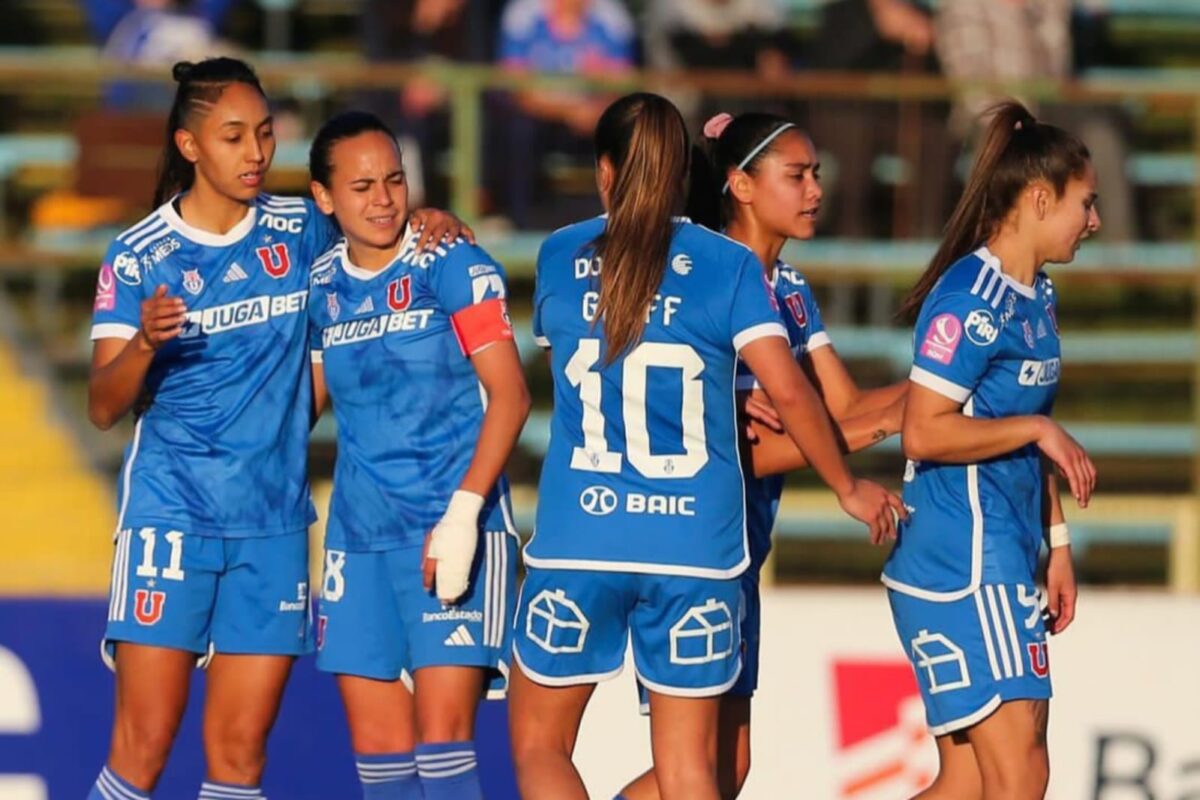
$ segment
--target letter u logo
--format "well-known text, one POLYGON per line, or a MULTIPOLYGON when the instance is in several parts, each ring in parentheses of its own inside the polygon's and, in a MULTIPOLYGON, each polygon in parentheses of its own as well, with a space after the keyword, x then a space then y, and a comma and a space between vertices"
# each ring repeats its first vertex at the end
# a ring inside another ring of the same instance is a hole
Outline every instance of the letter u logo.
POLYGON ((161 619, 165 602, 165 593, 160 591, 151 591, 143 589, 137 589, 135 595, 135 617, 140 624, 148 626, 154 625, 161 619))
POLYGON ((1034 642, 1027 645, 1031 669, 1034 674, 1040 678, 1048 677, 1049 671, 1048 647, 1046 642, 1034 642))
POLYGON ((260 247, 256 249, 256 253, 266 273, 276 279, 281 278, 287 274, 290 268, 290 255, 287 245, 283 243, 277 243, 268 247, 260 247))
POLYGON ((390 309, 395 312, 405 311, 411 303, 411 276, 406 276, 400 279, 394 280, 388 285, 388 304, 390 309))

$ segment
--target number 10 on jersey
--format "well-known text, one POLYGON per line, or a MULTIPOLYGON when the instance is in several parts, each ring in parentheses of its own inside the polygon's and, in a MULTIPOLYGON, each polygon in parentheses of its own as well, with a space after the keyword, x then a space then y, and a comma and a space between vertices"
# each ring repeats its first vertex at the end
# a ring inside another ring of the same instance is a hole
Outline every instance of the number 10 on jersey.
MULTIPOLYGON (((624 357, 622 368, 622 413, 626 436, 626 454, 631 465, 647 478, 679 479, 694 477, 709 459, 705 429, 703 383, 700 377, 704 369, 703 360, 690 345, 676 343, 642 342, 624 357), (684 453, 655 454, 651 452, 647 413, 647 379, 650 368, 679 370, 682 382, 681 427, 684 453)), ((570 468, 589 472, 618 473, 622 466, 622 454, 609 449, 601 403, 602 381, 600 373, 592 369, 600 359, 600 339, 584 338, 566 365, 565 374, 571 385, 579 390, 582 409, 582 427, 584 446, 573 448, 570 468)))

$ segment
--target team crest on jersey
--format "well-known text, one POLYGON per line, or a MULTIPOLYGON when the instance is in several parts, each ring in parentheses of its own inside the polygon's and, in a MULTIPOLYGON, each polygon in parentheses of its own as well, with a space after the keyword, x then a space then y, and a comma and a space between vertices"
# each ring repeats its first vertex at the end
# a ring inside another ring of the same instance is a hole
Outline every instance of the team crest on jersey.
POLYGON ((202 290, 204 286, 204 280, 200 275, 198 269, 192 269, 182 271, 183 285, 184 289, 193 295, 198 295, 202 290))
POLYGON ((799 327, 804 328, 807 323, 807 312, 803 297, 800 293, 793 293, 785 296, 785 302, 793 318, 799 327))
POLYGON ((276 243, 269 246, 256 248, 256 253, 266 273, 270 276, 277 279, 284 277, 290 269, 290 253, 286 243, 276 243))
POLYGON ((412 298, 411 291, 411 276, 406 276, 391 282, 388 287, 388 306, 394 312, 404 311, 410 306, 412 298))
POLYGON ((1056 312, 1053 303, 1047 303, 1045 307, 1047 315, 1050 319, 1056 336, 1060 334, 1059 327, 1057 321, 1056 312))
POLYGON ((1031 349, 1035 348, 1036 341, 1035 339, 1034 330, 1031 324, 1028 320, 1022 320, 1022 326, 1023 336, 1026 344, 1031 349))
POLYGON ((333 321, 336 321, 340 315, 340 306, 336 292, 331 292, 326 295, 327 309, 328 314, 333 321))
POLYGON ((129 253, 124 252, 117 254, 112 263, 112 269, 118 280, 130 286, 136 286, 141 284, 141 266, 136 257, 129 253))
POLYGON ((159 591, 152 591, 145 589, 138 589, 135 593, 135 606, 134 611, 137 622, 142 625, 147 626, 155 625, 162 618, 165 601, 165 592, 159 591))

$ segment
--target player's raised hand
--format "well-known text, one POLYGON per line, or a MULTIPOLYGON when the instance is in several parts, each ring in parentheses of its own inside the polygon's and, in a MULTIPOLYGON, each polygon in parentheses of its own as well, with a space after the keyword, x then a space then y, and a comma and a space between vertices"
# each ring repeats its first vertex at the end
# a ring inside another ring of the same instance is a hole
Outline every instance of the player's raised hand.
POLYGON ((1065 630, 1074 619, 1078 592, 1073 566, 1070 545, 1064 545, 1051 549, 1047 565, 1046 581, 1048 605, 1048 612, 1051 619, 1049 629, 1051 634, 1058 634, 1065 630))
POLYGON ((181 333, 186 320, 186 305, 181 298, 168 296, 166 285, 159 285, 152 296, 141 302, 141 318, 139 332, 145 346, 152 350, 158 350, 161 346, 181 333))
POLYGON ((896 538, 896 518, 907 519, 908 513, 900 497, 876 483, 860 479, 855 479, 851 490, 838 498, 844 511, 868 526, 871 544, 880 544, 896 538))
POLYGON ((1042 432, 1036 442, 1037 446, 1055 465, 1068 482, 1072 494, 1081 508, 1086 508, 1094 491, 1097 475, 1094 465, 1082 446, 1057 423, 1047 417, 1042 417, 1042 432))
POLYGON ((423 208, 410 212, 410 224, 419 234, 417 249, 421 251, 430 251, 443 242, 451 242, 460 236, 465 237, 472 245, 476 242, 473 230, 464 222, 450 212, 431 208, 423 208))
POLYGON ((479 536, 478 520, 485 498, 472 492, 458 490, 453 495, 445 513, 429 535, 423 565, 424 583, 426 590, 435 590, 440 601, 446 604, 454 603, 467 591, 479 536))

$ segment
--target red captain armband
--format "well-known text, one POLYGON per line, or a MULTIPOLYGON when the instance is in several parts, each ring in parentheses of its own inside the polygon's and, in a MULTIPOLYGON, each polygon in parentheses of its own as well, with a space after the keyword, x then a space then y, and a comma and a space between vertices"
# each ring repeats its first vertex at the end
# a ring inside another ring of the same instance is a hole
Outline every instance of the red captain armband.
POLYGON ((471 356, 493 343, 514 338, 511 322, 508 315, 506 301, 500 298, 493 298, 466 307, 451 316, 452 325, 462 351, 464 355, 471 356))

